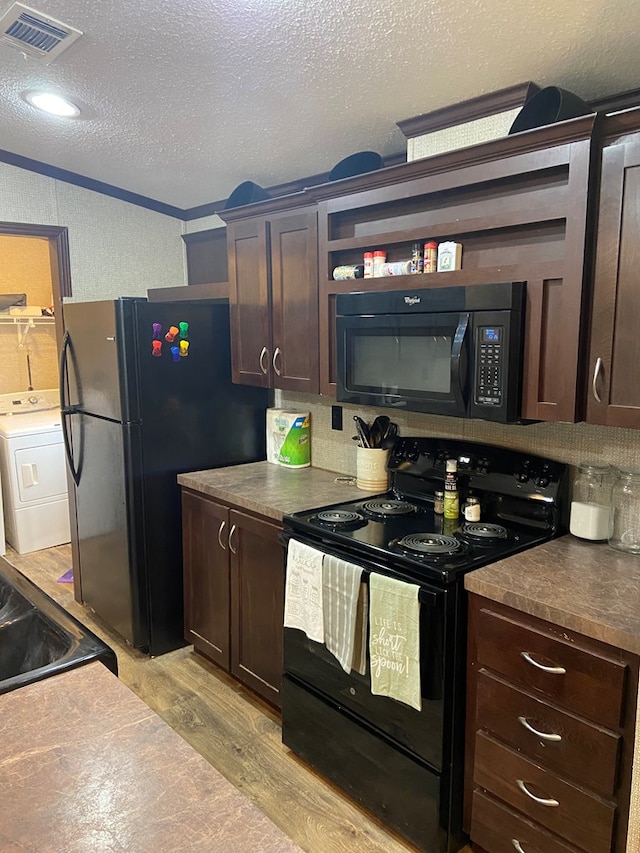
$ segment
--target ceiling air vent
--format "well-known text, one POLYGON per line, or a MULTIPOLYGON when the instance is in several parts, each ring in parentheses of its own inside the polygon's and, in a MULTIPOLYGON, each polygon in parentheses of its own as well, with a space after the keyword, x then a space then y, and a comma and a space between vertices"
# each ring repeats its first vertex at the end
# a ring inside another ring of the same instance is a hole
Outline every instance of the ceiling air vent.
POLYGON ((38 58, 46 64, 50 63, 83 34, 81 31, 20 3, 16 1, 0 19, 0 43, 6 43, 18 49, 24 54, 38 58))

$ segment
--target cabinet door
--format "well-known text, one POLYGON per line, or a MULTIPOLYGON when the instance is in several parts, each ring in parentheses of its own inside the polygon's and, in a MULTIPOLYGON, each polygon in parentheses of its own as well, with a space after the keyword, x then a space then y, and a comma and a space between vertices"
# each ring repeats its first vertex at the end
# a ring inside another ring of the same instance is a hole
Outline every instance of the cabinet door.
POLYGON ((589 366, 590 371, 587 404, 587 421, 591 423, 640 429, 640 384, 637 380, 637 366, 640 361, 640 292, 636 283, 640 261, 640 132, 627 137, 628 141, 606 147, 603 152, 591 340, 589 366))
POLYGON ((279 526, 232 510, 230 516, 231 530, 229 536, 229 546, 231 553, 231 624, 232 646, 231 673, 272 703, 280 708, 280 689, 282 670, 282 648, 284 601, 284 547, 278 542, 279 526))
POLYGON ((268 224, 263 218, 228 224, 229 289, 232 357, 232 382, 270 388, 272 357, 270 334, 270 322, 268 224))
POLYGON ((319 388, 318 312, 318 260, 317 215, 315 210, 272 220, 270 227, 271 266, 272 332, 273 351, 272 355, 273 385, 278 388, 308 393, 317 393, 319 388))
POLYGON ((205 498, 183 491, 182 498, 183 520, 183 555, 185 622, 185 639, 212 661, 228 670, 230 665, 229 588, 229 561, 227 543, 227 533, 229 522, 229 512, 227 508, 205 498))

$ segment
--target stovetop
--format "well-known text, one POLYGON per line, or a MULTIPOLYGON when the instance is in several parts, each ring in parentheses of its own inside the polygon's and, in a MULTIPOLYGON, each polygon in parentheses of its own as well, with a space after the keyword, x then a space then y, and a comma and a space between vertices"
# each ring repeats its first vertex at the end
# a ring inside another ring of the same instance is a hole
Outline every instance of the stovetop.
POLYGON ((415 578, 448 584, 465 573, 536 545, 564 532, 567 469, 560 463, 491 446, 443 439, 402 439, 396 444, 389 462, 393 487, 386 493, 296 513, 285 517, 285 525, 294 536, 320 548, 326 547, 347 559, 367 558, 415 578), (446 458, 458 458, 460 505, 471 491, 480 499, 482 514, 480 522, 466 522, 463 516, 450 520, 434 512, 433 491, 443 488, 446 458))

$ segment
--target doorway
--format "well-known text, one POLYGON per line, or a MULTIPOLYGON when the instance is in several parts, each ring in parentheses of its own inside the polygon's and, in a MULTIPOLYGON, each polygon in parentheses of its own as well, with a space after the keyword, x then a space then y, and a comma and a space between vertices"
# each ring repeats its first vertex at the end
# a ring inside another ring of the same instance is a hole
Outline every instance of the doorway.
MULTIPOLYGON (((20 238, 20 250, 32 250, 39 255, 38 275, 45 282, 47 299, 40 295, 36 298, 37 307, 52 308, 53 317, 43 322, 51 338, 49 349, 49 363, 47 367, 37 367, 32 358, 36 337, 33 333, 38 322, 34 317, 33 327, 26 333, 32 337, 17 338, 18 346, 22 343, 22 352, 17 352, 16 363, 19 367, 22 360, 23 373, 17 370, 16 381, 33 385, 40 384, 40 390, 44 390, 37 377, 46 377, 46 383, 52 383, 47 386, 58 388, 58 377, 57 362, 64 334, 63 299, 72 296, 72 290, 69 257, 68 230, 63 227, 18 223, 0 222, 0 245, 5 238, 20 238), (40 301, 46 301, 48 305, 40 306, 40 301)), ((73 563, 76 563, 77 538, 74 521, 76 515, 75 494, 68 476, 69 515, 71 523, 71 542, 73 563)), ((80 579, 75 572, 74 577, 74 596, 77 601, 82 602, 80 579)), ((15 324, 20 328, 28 328, 29 316, 27 311, 24 323, 15 324)), ((20 293, 28 291, 26 286, 16 291, 20 293)), ((9 390, 29 390, 26 386, 9 390)), ((3 290, 7 285, 6 278, 3 283, 3 290)), ((43 353, 46 348, 41 340, 43 353)), ((15 335, 20 334, 16 328, 15 335)))

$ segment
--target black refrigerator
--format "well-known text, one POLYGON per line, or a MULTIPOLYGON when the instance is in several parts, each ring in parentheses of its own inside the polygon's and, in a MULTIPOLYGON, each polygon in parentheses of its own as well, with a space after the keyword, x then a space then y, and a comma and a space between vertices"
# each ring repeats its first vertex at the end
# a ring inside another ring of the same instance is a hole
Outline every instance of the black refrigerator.
POLYGON ((227 304, 210 301, 150 302, 142 298, 123 298, 109 301, 64 304, 65 335, 60 358, 60 385, 63 433, 69 471, 75 493, 75 518, 71 519, 74 542, 74 572, 79 572, 83 602, 135 647, 155 656, 184 645, 181 503, 177 474, 265 459, 265 412, 269 391, 231 383, 229 311, 227 304))

